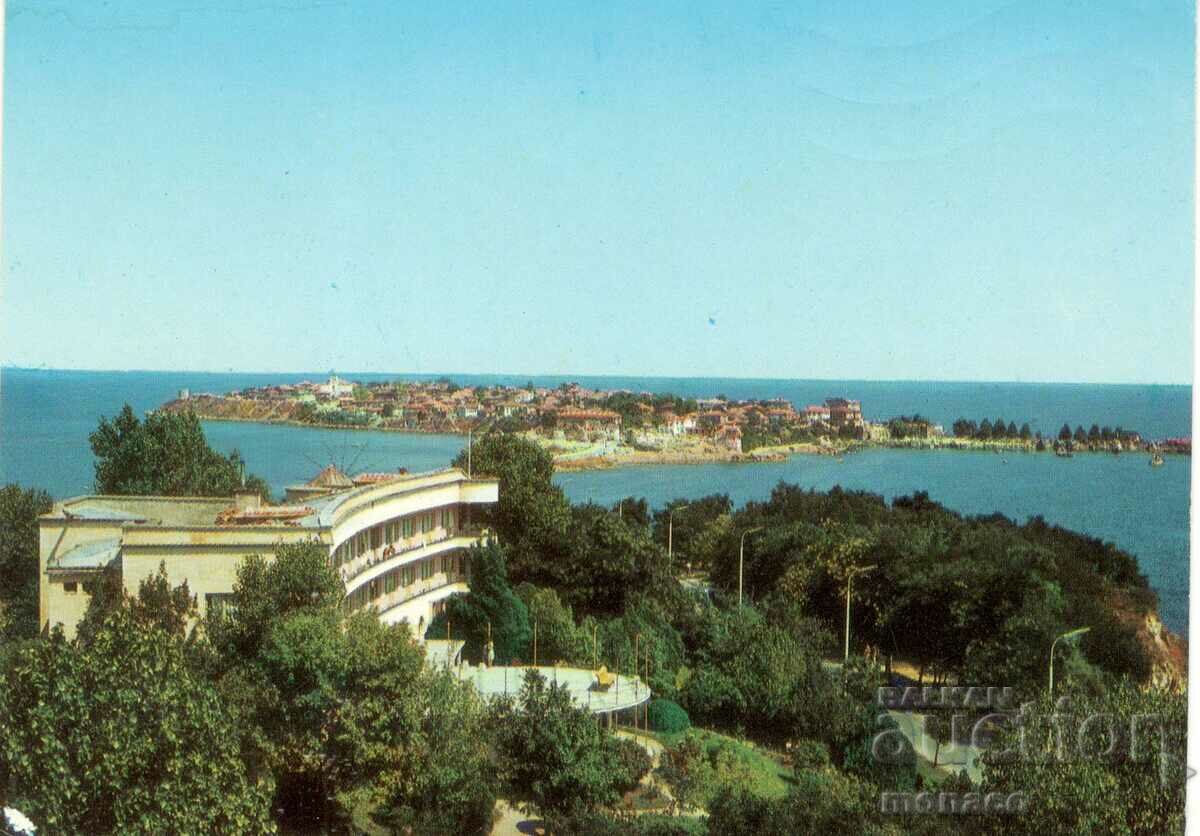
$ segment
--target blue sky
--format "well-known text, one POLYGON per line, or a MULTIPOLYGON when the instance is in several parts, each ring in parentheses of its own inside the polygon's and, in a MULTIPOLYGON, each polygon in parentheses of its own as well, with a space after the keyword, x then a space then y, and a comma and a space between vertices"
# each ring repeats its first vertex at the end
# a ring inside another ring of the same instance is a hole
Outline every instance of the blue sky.
POLYGON ((530 373, 1190 383, 1193 279, 1193 21, 1190 3, 1078 2, 604 4, 518 3, 438 4, 277 2, 236 12, 237 3, 174 2, 51 5, 9 0, 6 27, 0 363, 70 368, 530 373))

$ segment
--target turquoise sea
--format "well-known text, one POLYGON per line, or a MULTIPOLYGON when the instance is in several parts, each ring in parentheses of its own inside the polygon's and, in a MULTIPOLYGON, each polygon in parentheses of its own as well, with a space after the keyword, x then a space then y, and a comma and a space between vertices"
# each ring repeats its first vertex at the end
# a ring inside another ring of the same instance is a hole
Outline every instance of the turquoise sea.
MULTIPOLYGON (((1021 522, 1033 515, 1111 541, 1134 554, 1159 595, 1166 626, 1187 635, 1187 609, 1190 459, 1169 457, 1164 468, 1150 468, 1144 455, 1080 455, 1068 460, 1046 455, 932 451, 871 450, 837 459, 799 455, 784 462, 749 465, 657 466, 562 474, 555 478, 573 500, 609 503, 625 496, 643 496, 654 506, 673 498, 726 492, 736 502, 765 498, 780 479, 821 490, 837 485, 892 497, 922 489, 948 507, 969 514, 1002 513, 1021 522)), ((1053 434, 1062 423, 1122 425, 1154 438, 1190 435, 1191 389, 1185 386, 1124 386, 1045 384, 615 378, 573 378, 587 386, 677 393, 685 396, 784 397, 799 405, 841 395, 860 399, 869 419, 918 412, 948 426, 958 417, 1005 419, 1053 434)), ((284 375, 26 370, 0 369, 0 481, 44 488, 56 498, 84 493, 92 487, 92 459, 87 438, 101 415, 114 415, 126 401, 140 412, 158 406, 181 389, 217 392, 273 382, 323 379, 324 373, 284 375)), ((464 446, 463 438, 215 422, 205 422, 210 441, 220 450, 240 449, 250 466, 276 489, 309 478, 317 468, 332 461, 353 470, 424 469, 443 466, 464 446)), ((528 376, 451 375, 460 384, 526 383, 528 376)), ((538 385, 556 385, 570 378, 532 377, 538 385)), ((363 380, 386 376, 344 373, 344 377, 363 380)))

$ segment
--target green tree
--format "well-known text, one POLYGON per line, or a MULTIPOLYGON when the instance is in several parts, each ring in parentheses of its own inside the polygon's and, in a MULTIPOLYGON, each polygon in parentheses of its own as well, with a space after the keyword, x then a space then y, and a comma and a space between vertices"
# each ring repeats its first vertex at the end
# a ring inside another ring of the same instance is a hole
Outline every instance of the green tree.
POLYGON ((1023 423, 1020 429, 1019 435, 1021 439, 1027 441, 1032 438, 1032 434, 1030 426, 1028 423, 1023 423))
POLYGON ((485 660, 489 624, 497 664, 529 659, 532 631, 527 607, 509 585, 504 548, 492 540, 481 546, 472 546, 468 562, 471 568, 468 594, 448 597, 444 612, 431 622, 426 633, 427 638, 445 638, 446 622, 450 621, 451 637, 465 640, 464 655, 475 660, 485 660))
MULTIPOLYGON (((95 457, 95 490, 102 494, 183 496, 230 496, 242 486, 243 462, 236 451, 227 457, 213 450, 208 444, 198 418, 193 412, 152 412, 141 422, 127 403, 115 419, 110 421, 102 416, 98 428, 88 437, 95 457)), ((260 477, 246 476, 245 486, 269 499, 270 489, 260 477)))
POLYGON ((668 530, 670 530, 676 566, 680 567, 686 562, 699 563, 696 547, 698 539, 707 527, 720 517, 731 514, 733 510, 732 502, 727 494, 713 494, 695 499, 677 498, 653 514, 655 541, 665 548, 668 544, 668 530))
POLYGON ((592 663, 593 647, 590 633, 576 624, 571 607, 563 603, 556 591, 526 583, 519 586, 515 591, 527 608, 530 623, 537 625, 539 663, 563 661, 582 667, 590 667, 592 663))
POLYGON ((289 827, 347 829, 353 810, 374 809, 382 820, 416 833, 486 831, 495 794, 487 755, 483 708, 470 686, 440 677, 425 667, 423 653, 405 625, 385 626, 370 612, 342 615, 342 583, 329 565, 324 546, 316 542, 279 546, 272 561, 253 556, 240 565, 232 606, 209 614, 205 629, 212 638, 211 671, 226 702, 235 710, 245 759, 273 776, 277 788, 272 806, 289 827))
POLYGON ((784 799, 768 799, 750 792, 727 790, 717 797, 710 810, 709 830, 724 836, 790 836, 794 834, 829 834, 833 836, 899 836, 903 831, 898 823, 887 822, 879 810, 878 790, 872 783, 826 768, 797 771, 793 788, 784 799))
POLYGON ((52 500, 43 490, 23 489, 15 484, 9 484, 0 489, 0 635, 6 640, 35 636, 39 627, 38 594, 39 572, 39 538, 38 517, 52 510, 52 500))
POLYGON ((124 591, 119 574, 114 571, 105 572, 95 583, 88 607, 76 630, 77 639, 84 644, 90 644, 115 610, 125 609, 136 623, 148 629, 157 629, 179 639, 187 638, 189 627, 197 617, 197 598, 190 593, 186 580, 174 588, 170 583, 164 563, 160 563, 159 568, 155 574, 140 581, 137 596, 130 596, 124 591))
POLYGON ((646 529, 619 518, 600 505, 586 504, 571 507, 571 535, 562 545, 568 559, 560 561, 550 569, 552 582, 576 610, 588 614, 617 614, 623 611, 629 595, 639 590, 663 589, 671 584, 663 550, 654 543, 646 529))
POLYGON ((0 662, 0 785, 5 787, 6 803, 25 811, 46 832, 81 833, 262 833, 275 831, 269 816, 271 792, 269 776, 256 776, 240 756, 236 723, 211 686, 192 672, 177 638, 138 621, 127 608, 111 612, 87 645, 69 643, 57 629, 47 640, 11 647, 0 662))
POLYGON ((612 505, 612 510, 617 513, 619 518, 627 520, 632 525, 649 526, 651 522, 649 507, 647 501, 643 498, 629 496, 621 499, 612 505))
POLYGON ((1186 697, 1157 689, 1141 689, 1127 681, 1119 681, 1099 694, 1069 693, 1065 704, 1056 704, 1044 695, 1006 725, 984 755, 982 791, 1025 792, 1029 807, 1019 816, 1006 816, 1004 822, 986 820, 987 832, 1052 836, 1083 833, 1157 834, 1183 832, 1185 785, 1186 697))
POLYGON ((1072 437, 1071 430, 1068 423, 1064 423, 1058 434, 1058 439, 1061 441, 1070 441, 1072 437))
POLYGON ((546 680, 537 670, 529 669, 516 700, 500 698, 493 703, 491 727, 499 758, 499 765, 510 799, 528 802, 543 815, 584 812, 611 805, 619 796, 619 791, 638 781, 623 764, 621 744, 584 709, 576 706, 566 688, 546 680))
POLYGON ((394 732, 384 743, 395 748, 390 764, 384 764, 377 775, 375 795, 382 810, 374 817, 396 832, 432 836, 450 833, 487 835, 492 831, 492 816, 498 789, 492 757, 487 710, 478 695, 446 672, 423 672, 412 699, 403 705, 376 700, 369 711, 360 710, 359 714, 371 724, 378 722, 394 732))
MULTIPOLYGON (((486 515, 508 549, 509 566, 515 581, 529 581, 543 585, 554 577, 559 564, 566 558, 565 545, 570 524, 570 505, 562 491, 552 483, 553 463, 551 455, 533 442, 515 435, 490 432, 471 447, 471 468, 474 475, 496 477, 499 481, 499 501, 486 515)), ((453 466, 466 470, 467 454, 464 449, 453 462, 453 466)))
POLYGON ((310 608, 322 610, 336 608, 345 596, 344 584, 330 566, 326 547, 316 541, 280 545, 270 560, 258 555, 249 556, 239 565, 232 593, 232 606, 219 611, 211 609, 207 613, 206 632, 226 666, 256 659, 272 623, 294 612, 310 608))

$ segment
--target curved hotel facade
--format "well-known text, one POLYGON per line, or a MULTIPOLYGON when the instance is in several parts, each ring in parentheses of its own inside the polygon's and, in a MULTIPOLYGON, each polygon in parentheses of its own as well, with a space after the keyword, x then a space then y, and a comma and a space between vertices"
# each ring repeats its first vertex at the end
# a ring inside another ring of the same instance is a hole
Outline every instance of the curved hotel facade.
POLYGON ((419 639, 447 596, 467 590, 468 548, 489 536, 474 520, 479 508, 498 501, 498 480, 471 478, 456 468, 417 474, 367 474, 351 479, 330 467, 307 484, 289 488, 284 505, 263 505, 257 494, 243 493, 227 498, 115 496, 83 496, 59 502, 40 520, 40 620, 43 631, 60 623, 70 637, 83 616, 95 585, 105 573, 115 573, 128 594, 136 595, 140 582, 164 566, 173 586, 186 581, 203 617, 208 608, 224 606, 230 601, 239 563, 250 554, 272 555, 277 544, 317 540, 325 546, 346 587, 345 609, 358 610, 373 607, 385 623, 408 623, 419 639))

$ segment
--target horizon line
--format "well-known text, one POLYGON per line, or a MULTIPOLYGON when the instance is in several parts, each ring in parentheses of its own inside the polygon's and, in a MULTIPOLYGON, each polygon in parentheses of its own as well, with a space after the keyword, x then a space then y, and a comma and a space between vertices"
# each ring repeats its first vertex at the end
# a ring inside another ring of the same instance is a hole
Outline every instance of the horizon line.
POLYGON ((232 374, 255 375, 322 375, 335 374, 340 377, 354 374, 375 376, 451 378, 455 376, 525 377, 588 378, 616 378, 637 379, 825 382, 933 384, 937 383, 960 384, 1047 385, 1082 386, 1158 386, 1191 387, 1193 382, 1133 381, 1081 381, 1047 380, 912 378, 820 377, 786 377, 734 375, 707 375, 536 372, 420 372, 324 371, 304 370, 300 371, 227 369, 73 368, 42 365, 35 366, 0 363, 0 370, 63 372, 78 373, 128 373, 228 375, 232 374))

